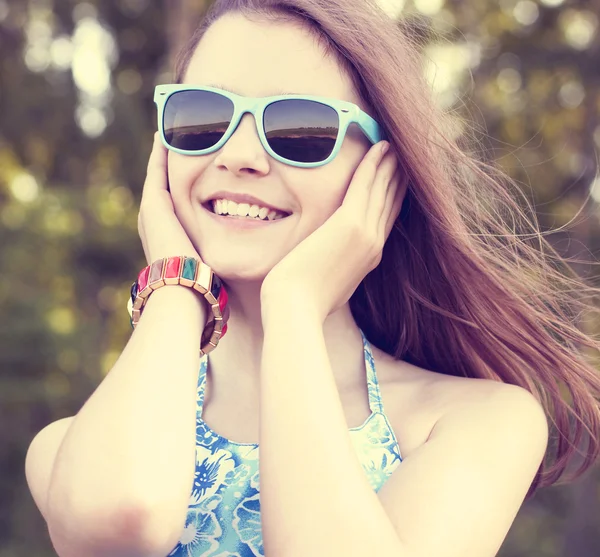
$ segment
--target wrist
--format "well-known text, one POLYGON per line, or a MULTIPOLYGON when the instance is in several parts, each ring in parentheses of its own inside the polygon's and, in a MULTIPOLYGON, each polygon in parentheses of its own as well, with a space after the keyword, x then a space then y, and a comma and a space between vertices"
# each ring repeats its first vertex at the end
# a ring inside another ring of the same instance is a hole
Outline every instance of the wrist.
POLYGON ((145 306, 145 311, 147 311, 148 307, 157 306, 168 308, 177 308, 177 312, 183 309, 191 311, 198 317, 198 321, 202 323, 206 322, 209 312, 207 299, 197 291, 191 288, 175 285, 170 285, 156 290, 149 296, 145 306))
POLYGON ((286 295, 276 296, 274 295, 261 297, 261 315, 263 328, 266 332, 269 327, 278 327, 285 323, 293 323, 297 321, 308 322, 314 323, 317 326, 322 326, 324 322, 324 318, 321 314, 316 306, 304 298, 288 292, 286 295))
POLYGON ((196 312, 196 321, 203 321, 205 325, 202 331, 200 352, 201 356, 206 354, 216 348, 220 339, 226 334, 229 311, 227 304, 227 292, 219 277, 213 273, 212 269, 199 259, 186 256, 174 256, 157 260, 141 270, 131 288, 131 297, 128 303, 131 325, 135 329, 146 307, 150 302, 153 307, 162 307, 168 312, 168 307, 175 306, 179 312, 196 312), (176 285, 187 287, 184 289, 165 288, 176 285), (151 303, 151 299, 156 301, 151 303))
POLYGON ((150 304, 152 300, 180 298, 187 299, 188 303, 202 307, 209 304, 208 303, 202 294, 195 289, 179 285, 167 285, 153 291, 151 296, 148 297, 146 305, 150 304))

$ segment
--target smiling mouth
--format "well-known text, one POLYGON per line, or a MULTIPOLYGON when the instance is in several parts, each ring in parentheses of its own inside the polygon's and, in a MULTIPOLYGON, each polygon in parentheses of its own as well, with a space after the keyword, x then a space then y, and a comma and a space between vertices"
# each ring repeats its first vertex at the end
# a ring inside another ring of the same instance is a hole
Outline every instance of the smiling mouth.
POLYGON ((230 214, 226 212, 222 213, 217 212, 214 201, 209 201, 201 205, 206 209, 206 210, 219 217, 227 217, 237 219, 258 221, 261 222, 270 222, 284 219, 290 216, 292 214, 274 210, 270 210, 267 214, 263 212, 264 216, 262 219, 260 215, 255 216, 245 215, 230 214))

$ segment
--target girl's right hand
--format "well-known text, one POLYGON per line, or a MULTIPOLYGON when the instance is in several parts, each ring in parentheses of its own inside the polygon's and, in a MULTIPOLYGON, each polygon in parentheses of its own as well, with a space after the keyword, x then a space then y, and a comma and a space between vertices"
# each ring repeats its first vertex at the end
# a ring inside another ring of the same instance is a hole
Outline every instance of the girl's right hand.
POLYGON ((163 145, 158 131, 154 136, 154 142, 147 169, 147 174, 143 190, 138 219, 138 230, 148 265, 160 258, 184 255, 200 259, 199 255, 183 228, 176 215, 168 184, 167 161, 167 150, 163 145))

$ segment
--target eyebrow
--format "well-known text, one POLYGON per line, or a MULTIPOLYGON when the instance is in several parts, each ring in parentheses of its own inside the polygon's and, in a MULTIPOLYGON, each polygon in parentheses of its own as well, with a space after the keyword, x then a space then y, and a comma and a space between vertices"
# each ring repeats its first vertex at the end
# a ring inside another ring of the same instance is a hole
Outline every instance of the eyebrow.
MULTIPOLYGON (((210 84, 206 84, 206 86, 220 89, 236 94, 243 96, 241 92, 228 88, 221 84, 210 84)), ((266 96, 289 95, 301 95, 302 93, 283 91, 278 90, 273 92, 269 95, 263 95, 266 96)))

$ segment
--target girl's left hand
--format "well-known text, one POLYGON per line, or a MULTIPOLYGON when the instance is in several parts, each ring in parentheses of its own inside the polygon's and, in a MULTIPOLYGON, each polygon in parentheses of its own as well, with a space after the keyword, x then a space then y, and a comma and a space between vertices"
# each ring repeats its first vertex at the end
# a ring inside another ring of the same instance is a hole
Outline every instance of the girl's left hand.
POLYGON ((356 170, 341 205, 327 221, 301 242, 272 269, 264 279, 261 290, 261 309, 264 320, 266 311, 283 312, 286 304, 291 301, 313 312, 324 322, 327 316, 343 306, 350 298, 365 276, 378 266, 381 260, 383 247, 399 214, 408 184, 407 175, 403 176, 397 159, 393 152, 381 152, 390 143, 383 141, 371 147, 356 170))

